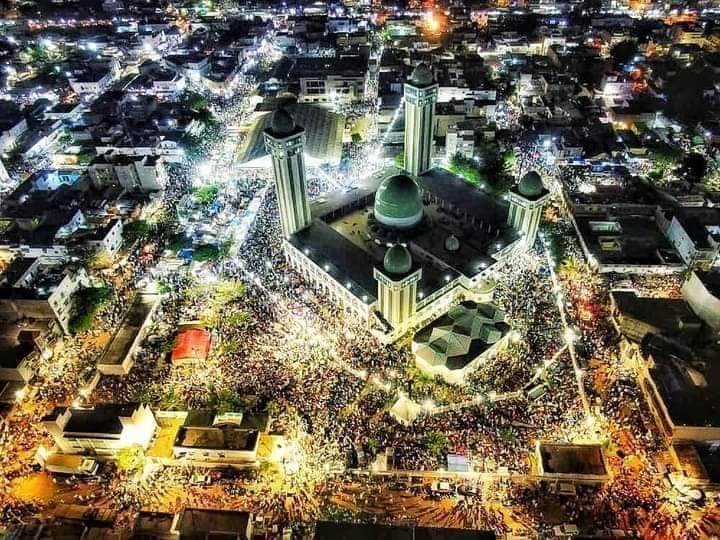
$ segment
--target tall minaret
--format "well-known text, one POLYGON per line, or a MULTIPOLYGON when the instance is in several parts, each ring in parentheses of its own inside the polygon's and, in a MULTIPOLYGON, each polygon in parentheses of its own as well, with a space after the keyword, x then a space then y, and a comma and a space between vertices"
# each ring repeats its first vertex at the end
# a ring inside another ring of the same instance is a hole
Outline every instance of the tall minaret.
POLYGON ((404 327, 415 315, 416 309, 417 282, 421 279, 422 271, 420 267, 414 268, 411 255, 408 249, 399 243, 389 248, 385 255, 382 269, 375 267, 374 276, 378 284, 378 308, 383 317, 396 329, 404 327))
POLYGON ((548 190, 544 188, 541 178, 537 172, 532 171, 525 174, 515 188, 509 191, 508 197, 510 204, 507 222, 516 229, 523 237, 525 244, 529 248, 534 245, 544 206, 550 195, 548 190))
POLYGON ((294 233, 307 227, 311 221, 311 214, 308 200, 303 152, 305 137, 303 128, 296 125, 292 116, 285 108, 280 107, 273 114, 270 127, 265 129, 264 134, 266 148, 271 155, 283 237, 288 238, 294 233))
POLYGON ((10 178, 4 164, 0 158, 0 183, 6 183, 10 181, 10 178))
POLYGON ((432 71, 422 62, 416 67, 404 88, 405 115, 404 150, 405 162, 404 167, 412 176, 417 176, 429 170, 431 166, 432 151, 434 128, 434 110, 438 92, 438 84, 434 82, 432 71))

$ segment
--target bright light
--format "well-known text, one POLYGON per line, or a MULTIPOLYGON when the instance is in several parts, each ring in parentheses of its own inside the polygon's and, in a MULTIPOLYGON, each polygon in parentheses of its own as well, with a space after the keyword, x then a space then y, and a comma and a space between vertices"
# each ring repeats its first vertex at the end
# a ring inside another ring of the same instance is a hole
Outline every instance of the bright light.
POLYGON ((201 177, 205 178, 209 178, 212 172, 212 163, 208 161, 203 161, 198 167, 198 172, 201 177))
POLYGON ((566 342, 568 343, 572 343, 573 342, 577 339, 577 335, 575 333, 571 328, 567 328, 564 333, 564 337, 566 342))
POLYGON ((423 403, 423 408, 429 411, 431 411, 435 409, 435 403, 430 399, 426 399, 423 403))
POLYGON ((426 13, 424 23, 427 30, 432 33, 438 33, 441 29, 441 23, 432 11, 426 13))

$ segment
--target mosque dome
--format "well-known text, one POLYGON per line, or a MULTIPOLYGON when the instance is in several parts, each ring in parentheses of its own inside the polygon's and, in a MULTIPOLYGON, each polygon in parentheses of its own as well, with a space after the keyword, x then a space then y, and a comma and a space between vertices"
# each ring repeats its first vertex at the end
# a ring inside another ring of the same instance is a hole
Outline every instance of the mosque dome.
POLYGON ((422 221, 423 209, 422 199, 419 187, 411 177, 402 174, 391 176, 382 181, 375 195, 374 210, 375 217, 380 224, 394 229, 410 229, 422 221))
POLYGON ((412 267, 412 258, 408 248, 400 244, 395 244, 386 251, 383 262, 383 266, 385 271, 391 274, 404 274, 410 271, 412 267))
POLYGON ((292 116, 285 108, 281 107, 281 108, 276 109, 272 116, 270 128, 274 134, 282 136, 291 134, 295 131, 296 125, 292 116))
POLYGON ((542 194, 544 187, 541 178, 538 173, 534 171, 527 172, 520 181, 517 190, 523 196, 529 198, 537 198, 542 194))
POLYGON ((458 251, 460 246, 458 238, 452 234, 446 238, 445 243, 445 250, 452 252, 458 251))
POLYGON ((417 86, 428 86, 434 83, 433 73, 425 63, 420 63, 413 71, 410 77, 409 81, 412 85, 417 86))

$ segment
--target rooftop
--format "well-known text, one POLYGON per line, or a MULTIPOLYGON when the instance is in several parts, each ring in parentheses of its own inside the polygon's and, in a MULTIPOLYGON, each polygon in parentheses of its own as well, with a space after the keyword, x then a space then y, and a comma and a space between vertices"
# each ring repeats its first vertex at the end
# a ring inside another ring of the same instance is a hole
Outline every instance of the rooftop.
POLYGON ((602 446, 589 444, 585 445, 573 445, 540 443, 539 452, 544 472, 548 474, 559 474, 605 476, 607 472, 602 454, 602 446))
POLYGON ((643 353, 652 357, 653 363, 649 368, 649 374, 663 401, 674 424, 684 426, 720 427, 720 360, 720 349, 716 343, 705 347, 695 346, 692 351, 679 347, 659 338, 653 338, 643 345, 643 353))
POLYGON ((487 531, 446 528, 435 528, 411 526, 397 526, 370 524, 359 524, 319 521, 316 526, 314 540, 492 540, 496 538, 495 532, 487 531))
MULTIPOLYGON (((138 404, 105 404, 86 409, 76 408, 70 409, 71 416, 64 428, 65 435, 89 435, 95 438, 118 438, 124 429, 119 417, 131 417, 138 408, 138 404)), ((44 417, 42 421, 54 421, 69 409, 66 407, 56 407, 51 414, 44 417)))
POLYGON ((200 538, 221 536, 235 535, 234 537, 244 538, 253 515, 247 512, 216 510, 210 510, 194 508, 186 508, 181 511, 176 527, 182 538, 200 538))

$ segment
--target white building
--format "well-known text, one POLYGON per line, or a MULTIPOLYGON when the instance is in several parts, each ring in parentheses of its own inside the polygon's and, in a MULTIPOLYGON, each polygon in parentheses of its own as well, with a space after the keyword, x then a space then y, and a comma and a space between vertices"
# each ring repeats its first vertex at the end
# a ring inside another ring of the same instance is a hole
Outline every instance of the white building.
POLYGON ((146 450, 149 446, 157 428, 157 422, 149 406, 133 404, 106 404, 88 408, 57 407, 53 412, 42 419, 42 424, 53 438, 60 451, 67 454, 83 454, 103 456, 112 458, 117 456, 118 451, 137 445, 146 450))
POLYGON ((463 122, 449 127, 446 137, 446 157, 449 159, 457 154, 459 154, 466 158, 471 159, 474 154, 474 147, 475 133, 472 124, 463 122))
POLYGON ((133 156, 116 154, 98 156, 88 167, 88 173, 94 184, 99 188, 114 185, 119 185, 130 191, 158 191, 164 189, 167 179, 167 174, 165 166, 165 159, 161 156, 133 156))
POLYGON ((5 286, 0 297, 0 317, 6 320, 17 320, 25 318, 46 320, 56 319, 65 333, 69 332, 69 322, 73 312, 74 304, 73 298, 78 289, 91 286, 89 277, 83 268, 71 270, 61 263, 52 262, 40 257, 17 257, 0 277, 5 286))

